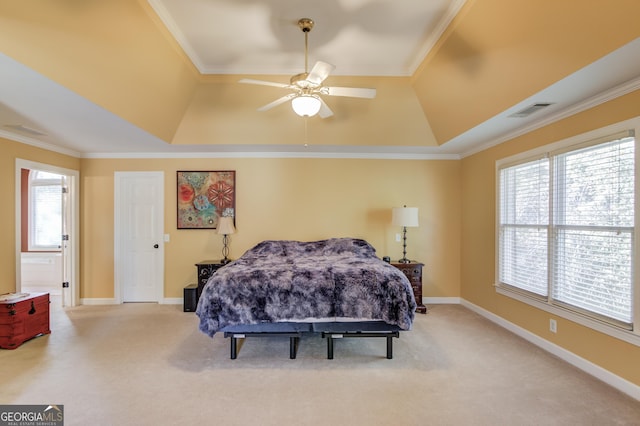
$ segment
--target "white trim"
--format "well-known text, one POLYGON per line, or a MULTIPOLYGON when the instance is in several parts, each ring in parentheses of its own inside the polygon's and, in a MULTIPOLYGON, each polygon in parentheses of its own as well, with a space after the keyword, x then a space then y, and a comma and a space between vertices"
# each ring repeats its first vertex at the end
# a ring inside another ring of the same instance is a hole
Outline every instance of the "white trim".
POLYGON ((115 172, 114 175, 114 251, 114 262, 113 266, 114 270, 114 303, 119 304, 123 303, 123 298, 121 289, 122 285, 120 277, 122 273, 120 268, 118 259, 121 257, 120 252, 121 238, 118 231, 121 226, 121 214, 119 210, 120 189, 122 185, 119 172, 115 172))
MULTIPOLYGON (((546 155, 548 153, 556 150, 583 142, 624 131, 633 128, 637 130, 640 128, 640 116, 632 118, 590 131, 566 138, 562 140, 546 144, 542 146, 507 157, 496 160, 496 169, 506 163, 517 162, 529 158, 546 155)), ((640 131, 636 131, 636 137, 640 137, 640 131)))
POLYGON ((502 136, 487 142, 478 145, 460 154, 460 158, 465 158, 521 136, 569 117, 620 97, 640 89, 640 76, 630 81, 621 84, 611 89, 593 96, 581 102, 571 105, 564 109, 552 115, 533 122, 526 126, 517 129, 502 136))
POLYGON ((0 129, 0 136, 9 140, 51 151, 77 158, 81 158, 81 152, 76 151, 56 145, 51 143, 39 141, 35 139, 28 137, 20 135, 0 129))
MULTIPOLYGON (((82 305, 94 306, 103 305, 115 305, 119 304, 115 298, 84 298, 80 300, 82 305)), ((183 305, 183 298, 162 298, 158 303, 160 304, 175 305, 183 305)), ((148 303, 154 303, 153 301, 148 303)))
POLYGON ((466 300, 462 299, 461 305, 475 312, 544 350, 558 357, 585 372, 639 401, 640 401, 640 386, 637 385, 563 348, 540 337, 519 326, 512 323, 466 300))
POLYGON ((390 152, 385 153, 369 152, 317 152, 275 151, 271 152, 249 151, 228 151, 206 152, 188 151, 186 152, 155 152, 151 153, 147 152, 117 153, 89 153, 83 154, 82 158, 101 159, 160 159, 169 158, 174 159, 209 158, 213 159, 220 158, 261 158, 268 159, 291 158, 334 159, 360 159, 383 160, 461 160, 459 154, 454 154, 390 152))
POLYGON ((100 305, 114 305, 118 304, 114 298, 82 298, 84 299, 80 299, 80 304, 83 305, 95 306, 100 305))
POLYGON ((79 208, 80 188, 79 171, 18 158, 15 158, 15 223, 16 277, 16 290, 19 291, 21 284, 21 267, 20 263, 21 243, 21 197, 21 169, 32 169, 52 172, 70 177, 68 184, 71 208, 70 212, 72 229, 70 231, 70 236, 72 267, 69 273, 69 284, 71 291, 71 295, 70 306, 76 306, 79 302, 80 275, 79 271, 80 265, 79 254, 80 228, 79 224, 80 220, 79 208))
POLYGON ((571 321, 599 332, 634 345, 640 347, 640 335, 628 330, 623 329, 602 321, 597 320, 587 316, 578 314, 574 312, 525 295, 515 290, 511 290, 507 287, 496 284, 496 292, 502 295, 519 301, 533 307, 571 321))
POLYGON ((429 34, 409 68, 409 76, 413 76, 424 60, 436 44, 439 41, 446 30, 465 4, 466 4, 467 0, 453 0, 450 4, 443 17, 438 22, 432 31, 429 31, 429 34))
MULTIPOLYGON (((459 160, 463 157, 456 153, 438 153, 441 148, 437 146, 427 147, 396 146, 370 147, 327 146, 319 145, 317 150, 313 147, 304 150, 296 151, 296 146, 287 147, 288 151, 258 151, 265 146, 249 145, 227 145, 221 144, 208 147, 214 151, 198 151, 203 149, 203 145, 174 145, 168 144, 164 147, 165 151, 139 152, 82 152, 74 151, 52 144, 4 131, 0 129, 0 136, 17 142, 77 158, 96 159, 161 159, 226 158, 262 158, 266 159, 293 158, 344 159, 397 160, 459 160)), ((281 147, 273 147, 277 149, 281 147)))
POLYGON ((423 303, 426 304, 460 304, 461 302, 461 298, 459 297, 423 297, 423 303))
POLYGON ((175 22, 171 14, 164 5, 163 2, 156 0, 148 0, 148 3, 158 16, 167 29, 180 46, 180 47, 192 63, 196 68, 200 74, 208 74, 207 70, 197 52, 188 41, 189 40, 180 29, 180 28, 175 22))

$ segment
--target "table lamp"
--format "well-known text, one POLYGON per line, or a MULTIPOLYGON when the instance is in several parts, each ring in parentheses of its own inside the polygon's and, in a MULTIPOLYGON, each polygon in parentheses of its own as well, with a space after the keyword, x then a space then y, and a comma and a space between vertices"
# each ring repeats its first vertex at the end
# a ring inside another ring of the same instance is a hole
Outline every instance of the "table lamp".
POLYGON ((399 226, 403 227, 403 258, 399 260, 399 263, 408 263, 412 262, 406 257, 406 227, 418 227, 418 207, 407 207, 406 206, 398 208, 393 208, 392 213, 392 225, 399 226))
POLYGON ((228 258, 229 250, 228 244, 229 240, 228 235, 236 233, 233 222, 233 217, 229 216, 222 216, 224 217, 219 217, 218 221, 217 230, 217 234, 223 234, 223 247, 222 252, 224 257, 221 261, 222 265, 228 263, 232 260, 228 258))

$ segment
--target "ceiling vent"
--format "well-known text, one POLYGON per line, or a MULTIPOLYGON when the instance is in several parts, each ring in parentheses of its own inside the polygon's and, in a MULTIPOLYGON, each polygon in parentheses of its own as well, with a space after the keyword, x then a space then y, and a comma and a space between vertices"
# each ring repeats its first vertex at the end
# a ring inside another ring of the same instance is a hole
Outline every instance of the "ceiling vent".
POLYGON ((8 124, 3 126, 3 127, 31 136, 46 136, 46 133, 41 132, 35 129, 28 127, 25 126, 21 124, 12 124, 10 125, 8 124))
POLYGON ((510 115, 509 116, 509 117, 520 118, 528 117, 529 115, 553 105, 553 103, 536 103, 523 109, 510 115))

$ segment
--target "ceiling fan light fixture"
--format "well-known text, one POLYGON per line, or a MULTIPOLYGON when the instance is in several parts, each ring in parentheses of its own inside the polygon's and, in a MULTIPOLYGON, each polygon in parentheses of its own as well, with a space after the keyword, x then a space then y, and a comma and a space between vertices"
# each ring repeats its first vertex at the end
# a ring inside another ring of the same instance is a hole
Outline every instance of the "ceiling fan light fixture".
POLYGON ((321 107, 321 102, 318 96, 314 95, 299 95, 292 99, 291 104, 294 111, 297 115, 302 116, 306 116, 311 117, 317 114, 321 107))
POLYGON ((305 63, 304 72, 295 75, 290 78, 290 84, 286 84, 252 79, 241 79, 240 83, 256 84, 289 89, 294 92, 283 96, 259 108, 258 111, 265 111, 291 100, 292 108, 297 115, 304 117, 311 117, 319 114, 322 119, 332 116, 333 112, 323 100, 323 96, 339 96, 371 99, 375 97, 376 89, 345 87, 332 87, 324 86, 323 83, 335 68, 332 64, 321 61, 317 61, 312 68, 308 70, 308 35, 314 25, 313 19, 303 18, 298 21, 298 25, 304 34, 305 40, 305 48, 304 55, 305 63))

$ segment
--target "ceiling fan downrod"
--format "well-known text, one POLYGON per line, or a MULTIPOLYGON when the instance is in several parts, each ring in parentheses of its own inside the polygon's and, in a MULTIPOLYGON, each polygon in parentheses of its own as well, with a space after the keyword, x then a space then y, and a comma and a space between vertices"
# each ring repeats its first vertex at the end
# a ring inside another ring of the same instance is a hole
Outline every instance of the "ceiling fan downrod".
POLYGON ((306 75, 308 72, 308 34, 311 30, 313 28, 314 24, 313 20, 309 18, 302 18, 298 20, 298 25, 303 32, 305 36, 305 49, 304 53, 305 59, 305 66, 304 70, 306 75))

